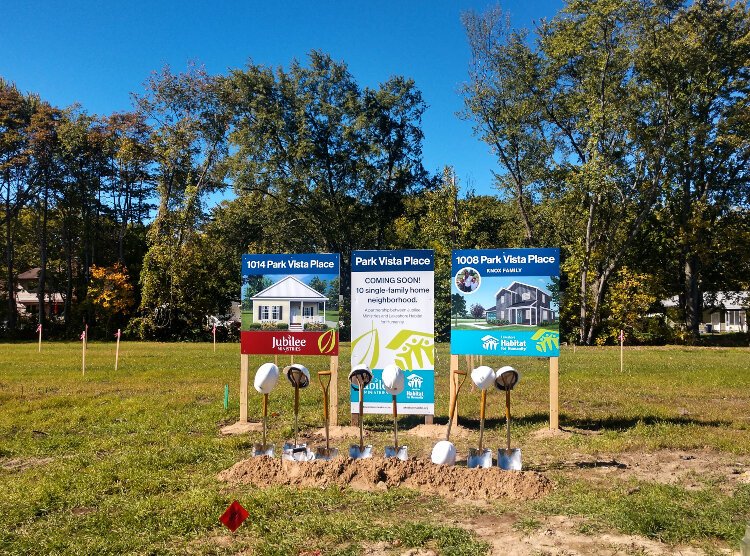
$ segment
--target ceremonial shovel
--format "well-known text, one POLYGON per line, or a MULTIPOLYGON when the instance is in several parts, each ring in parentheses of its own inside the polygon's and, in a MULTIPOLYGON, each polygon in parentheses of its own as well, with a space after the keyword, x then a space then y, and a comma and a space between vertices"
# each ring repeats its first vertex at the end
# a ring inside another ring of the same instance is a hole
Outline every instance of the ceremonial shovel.
POLYGON ((467 468, 488 468, 492 467, 492 451, 488 449, 483 449, 483 438, 485 418, 486 400, 487 389, 494 383, 495 375, 493 369, 487 366, 480 366, 472 371, 471 375, 473 383, 481 390, 480 425, 480 429, 478 450, 470 449, 467 464, 467 468))
POLYGON ((263 456, 274 457, 275 446, 267 444, 267 425, 268 397, 270 392, 275 386, 279 376, 279 371, 277 366, 272 363, 265 363, 257 370, 254 382, 254 387, 258 392, 263 394, 263 418, 262 443, 254 445, 253 456, 263 456))
POLYGON ((325 447, 318 447, 316 452, 315 459, 324 460, 329 460, 338 456, 338 449, 334 448, 330 448, 329 441, 329 388, 332 375, 331 371, 322 371, 317 373, 323 391, 324 403, 324 417, 325 439, 325 447), (323 377, 327 377, 327 382, 325 382, 323 377))
POLYGON ((349 375, 349 382, 359 391, 359 432, 360 440, 359 445, 352 445, 349 449, 349 456, 354 459, 364 459, 372 457, 372 445, 365 446, 363 442, 363 389, 372 381, 372 373, 366 365, 361 365, 354 368, 349 375))
POLYGON ((513 470, 520 471, 522 467, 521 458, 521 451, 519 448, 511 449, 510 416, 510 392, 513 388, 520 378, 520 373, 512 367, 506 366, 499 369, 496 374, 495 385, 499 390, 505 391, 506 397, 506 405, 505 409, 506 417, 506 434, 507 444, 505 450, 501 449, 498 450, 498 467, 505 470, 513 470))
POLYGON ((392 406, 394 429, 394 446, 385 446, 385 458, 396 458, 405 462, 408 458, 408 446, 399 446, 398 439, 398 426, 397 421, 398 417, 397 408, 397 395, 403 391, 404 387, 404 373, 400 368, 393 364, 385 367, 382 372, 382 380, 385 390, 392 395, 392 406))
POLYGON ((314 460, 315 454, 309 451, 306 444, 298 445, 297 441, 298 437, 299 390, 299 389, 308 387, 310 380, 308 368, 298 364, 294 364, 284 369, 286 376, 295 388, 294 405, 294 444, 285 444, 283 450, 283 459, 302 462, 314 460))

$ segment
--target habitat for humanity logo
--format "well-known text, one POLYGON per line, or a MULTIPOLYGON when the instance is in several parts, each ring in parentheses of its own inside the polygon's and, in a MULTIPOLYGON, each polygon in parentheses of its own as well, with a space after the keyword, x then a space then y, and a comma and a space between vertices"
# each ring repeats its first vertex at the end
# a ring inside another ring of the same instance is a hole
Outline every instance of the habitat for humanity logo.
POLYGON ((407 378, 408 386, 411 388, 421 388, 423 381, 423 380, 420 376, 415 374, 412 374, 405 378, 407 378))
POLYGON ((486 335, 481 338, 482 343, 482 347, 487 350, 496 350, 497 346, 498 346, 499 340, 491 335, 486 335))
POLYGON ((407 399, 412 400, 424 400, 424 393, 421 389, 423 382, 423 378, 414 373, 407 376, 406 378, 409 389, 405 391, 407 399))

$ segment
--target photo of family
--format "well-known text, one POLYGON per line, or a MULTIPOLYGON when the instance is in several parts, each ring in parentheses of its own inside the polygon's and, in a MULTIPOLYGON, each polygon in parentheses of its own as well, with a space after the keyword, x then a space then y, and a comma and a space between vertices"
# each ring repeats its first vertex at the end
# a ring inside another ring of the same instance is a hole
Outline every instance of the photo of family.
POLYGON ((455 284, 459 291, 470 294, 480 288, 481 278, 479 274, 474 268, 468 267, 464 267, 455 275, 455 284))

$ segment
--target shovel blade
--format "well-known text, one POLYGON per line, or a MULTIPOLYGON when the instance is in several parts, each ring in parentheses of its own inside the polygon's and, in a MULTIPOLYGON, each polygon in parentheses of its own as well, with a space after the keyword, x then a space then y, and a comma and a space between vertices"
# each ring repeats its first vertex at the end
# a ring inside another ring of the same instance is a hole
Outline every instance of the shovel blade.
POLYGON ((492 451, 488 449, 484 449, 480 452, 476 449, 470 449, 467 459, 467 468, 491 468, 493 465, 492 451))
POLYGON ((254 444, 254 449, 253 456, 256 457, 264 457, 264 456, 273 458, 275 454, 275 446, 271 444, 264 445, 259 443, 254 444))
POLYGON ((304 462, 314 460, 315 456, 313 452, 309 451, 306 444, 299 445, 285 444, 283 448, 282 459, 289 461, 304 462))
POLYGON ((328 461, 339 456, 339 452, 337 448, 331 448, 327 449, 324 447, 318 447, 315 454, 315 459, 318 460, 328 461))
POLYGON ((518 448, 510 450, 498 449, 498 467, 505 470, 519 471, 522 469, 521 450, 518 448))
POLYGON ((385 458, 396 458, 405 462, 408 458, 408 447, 404 445, 404 446, 395 447, 393 446, 385 446, 385 458))
POLYGON ((349 449, 349 457, 353 459, 365 459, 372 458, 373 452, 372 445, 368 445, 364 446, 360 451, 360 445, 352 445, 349 449))

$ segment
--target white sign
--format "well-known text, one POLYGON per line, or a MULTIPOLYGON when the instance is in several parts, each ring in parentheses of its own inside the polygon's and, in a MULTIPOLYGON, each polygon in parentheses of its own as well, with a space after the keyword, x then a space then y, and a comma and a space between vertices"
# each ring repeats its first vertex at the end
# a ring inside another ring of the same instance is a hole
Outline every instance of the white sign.
MULTIPOLYGON (((405 371, 405 389, 397 398, 399 414, 434 415, 434 253, 430 250, 406 250, 402 251, 355 251, 352 256, 351 305, 352 339, 351 366, 365 364, 373 371, 373 380, 364 390, 364 412, 369 413, 392 413, 392 397, 385 391, 381 379, 381 372, 386 365, 395 364, 405 371)), ((352 413, 358 412, 358 392, 351 388, 352 413)))

